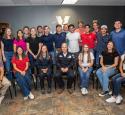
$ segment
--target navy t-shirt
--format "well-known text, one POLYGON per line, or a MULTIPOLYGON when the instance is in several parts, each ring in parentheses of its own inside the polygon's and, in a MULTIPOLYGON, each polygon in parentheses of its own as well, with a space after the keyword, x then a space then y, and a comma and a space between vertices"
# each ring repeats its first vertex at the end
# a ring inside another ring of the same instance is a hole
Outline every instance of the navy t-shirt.
POLYGON ((14 39, 10 39, 2 38, 2 42, 4 45, 4 51, 13 51, 13 45, 14 39))
POLYGON ((54 42, 54 35, 50 34, 48 36, 44 35, 42 36, 40 41, 42 41, 40 42, 44 44, 42 45, 46 45, 48 49, 48 52, 50 52, 54 51, 53 40, 54 42))
POLYGON ((61 44, 66 41, 66 34, 67 33, 63 32, 59 34, 57 33, 55 33, 54 36, 55 47, 57 48, 61 48, 61 44))

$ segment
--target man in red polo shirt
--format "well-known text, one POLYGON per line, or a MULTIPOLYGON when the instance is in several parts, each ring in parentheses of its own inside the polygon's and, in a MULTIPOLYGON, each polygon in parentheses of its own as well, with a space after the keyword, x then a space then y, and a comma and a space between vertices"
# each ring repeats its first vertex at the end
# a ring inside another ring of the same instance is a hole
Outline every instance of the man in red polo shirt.
POLYGON ((90 32, 90 25, 86 24, 88 25, 85 25, 85 33, 82 33, 81 36, 82 41, 82 45, 87 44, 92 52, 93 52, 94 47, 95 49, 96 36, 93 32, 90 32))

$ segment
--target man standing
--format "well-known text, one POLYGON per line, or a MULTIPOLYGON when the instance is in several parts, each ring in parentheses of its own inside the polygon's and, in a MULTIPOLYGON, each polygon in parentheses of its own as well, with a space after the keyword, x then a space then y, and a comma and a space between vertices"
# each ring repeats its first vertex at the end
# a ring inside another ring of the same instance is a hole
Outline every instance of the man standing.
POLYGON ((66 36, 66 38, 68 41, 68 51, 73 54, 74 54, 76 58, 77 58, 80 48, 79 48, 80 34, 77 32, 75 32, 75 26, 72 24, 71 24, 68 26, 69 32, 66 36))
POLYGON ((65 43, 66 36, 66 32, 62 32, 62 26, 58 24, 56 26, 56 33, 54 35, 54 41, 56 50, 56 54, 60 52, 61 52, 61 45, 64 41, 65 43))
POLYGON ((122 30, 122 25, 121 21, 118 20, 114 22, 114 26, 115 30, 111 32, 110 36, 111 34, 111 38, 115 45, 116 49, 120 56, 121 55, 125 52, 125 31, 123 28, 122 30))
POLYGON ((43 28, 44 32, 44 34, 41 38, 41 40, 40 40, 43 45, 46 45, 48 50, 49 54, 51 54, 53 62, 53 64, 55 64, 55 60, 54 51, 54 44, 53 46, 54 39, 54 35, 50 33, 50 29, 49 26, 45 25, 43 28))
POLYGON ((96 35, 92 32, 90 32, 90 25, 86 24, 88 25, 85 25, 85 34, 84 32, 81 36, 82 41, 82 45, 83 45, 87 44, 89 47, 91 52, 92 51, 94 54, 94 50, 96 41, 96 35))

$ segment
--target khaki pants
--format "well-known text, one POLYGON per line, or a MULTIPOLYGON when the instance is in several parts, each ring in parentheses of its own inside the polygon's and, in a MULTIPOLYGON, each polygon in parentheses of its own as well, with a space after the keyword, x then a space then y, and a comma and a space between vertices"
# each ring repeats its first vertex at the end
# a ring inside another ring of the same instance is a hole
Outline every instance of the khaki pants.
POLYGON ((11 84, 9 80, 5 77, 3 77, 2 85, 4 86, 0 89, 0 96, 4 96, 9 86, 11 86, 11 84))

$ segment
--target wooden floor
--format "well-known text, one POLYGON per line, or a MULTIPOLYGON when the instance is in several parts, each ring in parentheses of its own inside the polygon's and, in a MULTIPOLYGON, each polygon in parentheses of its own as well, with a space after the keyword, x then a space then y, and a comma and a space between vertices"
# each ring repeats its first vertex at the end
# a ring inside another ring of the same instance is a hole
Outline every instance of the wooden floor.
MULTIPOLYGON (((65 90, 62 94, 57 94, 57 90, 56 92, 54 88, 51 94, 41 94, 41 92, 39 88, 36 92, 36 90, 33 90, 33 94, 35 95, 35 99, 34 100, 30 100, 24 101, 22 96, 19 90, 18 89, 18 93, 17 97, 14 97, 14 99, 10 99, 9 92, 8 92, 7 96, 3 102, 0 106, 0 115, 125 115, 125 101, 123 101, 121 105, 116 105, 115 103, 111 104, 106 103, 104 100, 110 96, 104 97, 99 98, 98 94, 100 91, 101 90, 96 91, 98 90, 94 89, 90 86, 89 90, 89 94, 85 96, 81 95, 80 89, 77 87, 73 94, 71 95, 68 93, 66 89, 65 90)), ((125 96, 125 90, 122 89, 123 95, 124 98, 125 96)))

